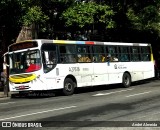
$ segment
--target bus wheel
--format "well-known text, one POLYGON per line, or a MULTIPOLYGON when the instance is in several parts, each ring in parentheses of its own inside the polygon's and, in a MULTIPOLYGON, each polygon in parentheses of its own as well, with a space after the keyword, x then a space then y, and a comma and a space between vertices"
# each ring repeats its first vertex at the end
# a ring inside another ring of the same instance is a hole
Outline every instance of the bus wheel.
POLYGON ((128 73, 124 73, 123 76, 123 77, 122 81, 123 79, 122 83, 125 88, 130 87, 131 83, 131 77, 128 73))
POLYGON ((66 96, 71 95, 74 93, 75 85, 75 84, 72 79, 68 78, 66 78, 64 82, 64 85, 63 92, 66 96))

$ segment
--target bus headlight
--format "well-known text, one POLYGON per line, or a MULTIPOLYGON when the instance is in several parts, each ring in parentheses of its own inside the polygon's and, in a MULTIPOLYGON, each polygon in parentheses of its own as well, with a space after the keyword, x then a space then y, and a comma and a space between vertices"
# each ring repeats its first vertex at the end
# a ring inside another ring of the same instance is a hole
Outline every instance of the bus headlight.
POLYGON ((12 85, 14 84, 10 81, 8 82, 12 85))
POLYGON ((31 83, 36 82, 38 78, 39 80, 40 76, 39 74, 36 78, 31 81, 31 83))

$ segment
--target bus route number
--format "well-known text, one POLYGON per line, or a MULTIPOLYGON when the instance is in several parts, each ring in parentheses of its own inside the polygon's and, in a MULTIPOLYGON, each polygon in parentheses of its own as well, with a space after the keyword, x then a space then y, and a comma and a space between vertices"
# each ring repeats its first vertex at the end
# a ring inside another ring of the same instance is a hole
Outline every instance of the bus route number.
POLYGON ((80 71, 80 68, 78 67, 69 67, 69 71, 71 72, 75 72, 80 71))

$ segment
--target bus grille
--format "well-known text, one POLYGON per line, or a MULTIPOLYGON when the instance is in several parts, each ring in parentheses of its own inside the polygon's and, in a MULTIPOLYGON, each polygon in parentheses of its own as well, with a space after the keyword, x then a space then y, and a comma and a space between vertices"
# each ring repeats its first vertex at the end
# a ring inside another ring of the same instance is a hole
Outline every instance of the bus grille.
POLYGON ((16 90, 25 90, 31 88, 28 86, 24 86, 23 85, 15 87, 16 90))

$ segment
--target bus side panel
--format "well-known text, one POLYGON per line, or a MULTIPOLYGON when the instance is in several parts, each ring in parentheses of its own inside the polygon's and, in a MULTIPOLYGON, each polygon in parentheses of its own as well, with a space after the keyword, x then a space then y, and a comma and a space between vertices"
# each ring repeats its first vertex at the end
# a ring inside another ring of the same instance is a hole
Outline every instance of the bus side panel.
POLYGON ((149 61, 147 62, 145 62, 144 65, 145 66, 144 69, 144 79, 151 78, 152 78, 156 75, 153 74, 155 74, 154 69, 154 63, 149 61))
POLYGON ((113 63, 109 63, 107 67, 108 74, 109 76, 108 75, 109 79, 108 83, 111 84, 118 83, 122 83, 122 77, 124 70, 125 72, 126 65, 123 64, 125 63, 117 62, 111 62, 113 63))
POLYGON ((43 76, 44 80, 42 81, 44 81, 46 85, 48 90, 54 89, 58 89, 59 88, 58 85, 59 85, 56 80, 57 80, 56 72, 56 68, 54 68, 54 69, 47 73, 44 73, 43 76))
POLYGON ((93 83, 92 79, 93 80, 92 78, 94 74, 93 73, 93 67, 94 63, 80 63, 78 64, 79 68, 79 74, 81 77, 81 81, 79 81, 81 82, 77 81, 78 85, 76 86, 80 87, 87 86, 92 86, 92 81, 93 83))
POLYGON ((108 67, 107 63, 94 63, 93 67, 94 65, 94 70, 93 68, 94 72, 94 73, 92 77, 93 81, 92 80, 92 85, 99 85, 108 84, 108 67))
POLYGON ((50 89, 62 89, 64 85, 64 81, 66 77, 70 75, 74 76, 77 82, 77 83, 81 82, 81 77, 79 75, 79 69, 77 64, 56 64, 58 65, 54 68, 55 69, 45 74, 46 76, 45 75, 47 86, 50 86, 50 89))
POLYGON ((145 79, 150 78, 152 78, 154 75, 154 66, 152 62, 148 61, 149 62, 131 62, 130 64, 132 67, 131 75, 132 79, 132 81, 136 81, 145 79))
POLYGON ((45 74, 45 81, 48 87, 48 89, 59 89, 63 88, 65 78, 68 76, 72 76, 76 79, 77 83, 77 87, 91 86, 92 84, 93 68, 93 63, 79 63, 75 64, 58 64, 55 69, 45 74))
POLYGON ((143 71, 144 67, 143 64, 144 66, 143 62, 130 62, 130 64, 132 68, 131 74, 132 80, 132 81, 136 81, 144 79, 144 71, 143 73, 144 69, 143 71))

